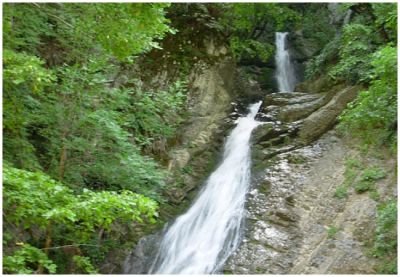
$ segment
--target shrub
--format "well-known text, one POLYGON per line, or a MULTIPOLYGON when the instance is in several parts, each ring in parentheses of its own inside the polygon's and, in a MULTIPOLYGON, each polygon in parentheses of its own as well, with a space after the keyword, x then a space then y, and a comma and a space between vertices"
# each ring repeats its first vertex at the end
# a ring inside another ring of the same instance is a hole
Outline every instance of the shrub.
POLYGON ((375 256, 381 259, 381 264, 378 268, 378 273, 383 274, 397 274, 397 205, 396 200, 391 200, 382 204, 378 209, 378 213, 374 246, 373 249, 374 256, 375 256))
POLYGON ((342 186, 338 187, 335 191, 334 196, 340 199, 346 198, 347 196, 347 187, 345 186, 342 186))

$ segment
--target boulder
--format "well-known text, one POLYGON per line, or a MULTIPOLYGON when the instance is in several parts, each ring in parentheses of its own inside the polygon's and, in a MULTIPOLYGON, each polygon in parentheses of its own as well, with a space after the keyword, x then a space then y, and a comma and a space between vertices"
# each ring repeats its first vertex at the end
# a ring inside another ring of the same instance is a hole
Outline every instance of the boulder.
POLYGON ((298 135, 301 141, 308 143, 318 138, 328 130, 333 127, 336 122, 338 117, 346 107, 348 103, 355 99, 358 93, 362 88, 358 86, 353 86, 351 87, 347 87, 339 92, 324 106, 317 111, 313 113, 305 119, 302 125, 299 130, 298 135))

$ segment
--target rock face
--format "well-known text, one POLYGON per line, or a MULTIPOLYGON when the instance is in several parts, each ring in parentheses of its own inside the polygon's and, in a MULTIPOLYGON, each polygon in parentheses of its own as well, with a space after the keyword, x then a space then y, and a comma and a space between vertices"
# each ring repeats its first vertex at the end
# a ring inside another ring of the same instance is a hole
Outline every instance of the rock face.
POLYGON ((347 200, 339 199, 333 197, 336 188, 343 183, 344 159, 349 150, 332 130, 326 134, 314 144, 275 156, 271 164, 262 170, 255 168, 253 187, 248 196, 248 210, 247 225, 241 246, 231 257, 224 268, 224 273, 237 274, 369 274, 374 273, 374 259, 367 257, 364 253, 362 240, 358 238, 359 233, 368 232, 371 236, 375 215, 375 202, 367 195, 351 194, 347 200), (337 234, 329 235, 330 228, 337 228, 337 234))
MULTIPOLYGON (((351 189, 346 199, 334 197, 336 189, 342 186, 345 178, 345 160, 357 152, 342 138, 338 137, 334 130, 329 131, 335 123, 337 117, 351 100, 353 100, 361 88, 353 87, 333 86, 324 93, 277 93, 266 96, 262 109, 257 118, 265 123, 253 131, 252 164, 252 187, 247 197, 247 216, 243 239, 240 246, 225 264, 223 272, 227 274, 371 274, 375 273, 376 260, 367 254, 365 246, 375 234, 376 202, 367 194, 358 194, 351 189), (293 115, 288 116, 288 111, 292 111, 293 115)), ((388 179, 379 184, 380 191, 393 195, 391 181, 388 179)))
MULTIPOLYGON (((218 150, 221 146, 223 137, 229 125, 229 115, 233 108, 232 102, 236 97, 234 86, 236 75, 235 67, 230 58, 224 58, 220 63, 206 68, 195 68, 189 78, 191 81, 191 86, 188 98, 188 119, 183 125, 178 132, 179 136, 179 145, 170 150, 168 167, 169 171, 186 170, 184 177, 177 185, 169 185, 165 193, 173 204, 179 204, 186 198, 188 193, 199 186, 208 170, 210 162, 216 159, 218 154, 218 150)), ((214 46, 213 51, 217 51, 214 46)))
POLYGON ((146 274, 149 268, 151 267, 153 259, 157 253, 158 248, 160 243, 160 233, 147 236, 140 240, 136 247, 134 251, 131 252, 127 258, 124 263, 124 273, 136 272, 134 274, 146 274))

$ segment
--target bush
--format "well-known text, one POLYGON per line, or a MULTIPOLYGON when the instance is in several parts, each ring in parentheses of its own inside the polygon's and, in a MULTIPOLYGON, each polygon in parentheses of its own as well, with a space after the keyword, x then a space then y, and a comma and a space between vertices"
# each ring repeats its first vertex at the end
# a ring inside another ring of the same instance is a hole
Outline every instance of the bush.
POLYGON ((372 43, 373 34, 373 30, 370 26, 362 24, 353 23, 346 25, 343 29, 343 33, 341 39, 339 51, 339 61, 329 72, 329 76, 335 79, 342 79, 352 84, 362 82, 366 83, 370 80, 372 67, 369 61, 370 61, 371 54, 370 53, 374 51, 374 47, 372 43))
POLYGON ((378 209, 378 215, 377 220, 375 240, 373 250, 374 256, 375 256, 381 259, 381 264, 378 268, 378 273, 383 274, 397 274, 397 205, 396 200, 391 200, 382 204, 378 209))
POLYGON ((336 235, 339 230, 334 226, 329 226, 328 231, 328 238, 333 239, 336 235))
POLYGON ((367 181, 361 181, 357 183, 356 183, 354 187, 356 192, 358 193, 362 193, 366 191, 370 190, 374 188, 374 183, 367 181))
POLYGON ((385 171, 380 168, 376 167, 371 167, 364 171, 361 176, 362 180, 367 181, 375 181, 384 178, 386 175, 385 171))
POLYGON ((3 258, 3 273, 10 274, 30 274, 37 273, 39 268, 43 268, 47 270, 48 273, 52 274, 56 273, 57 266, 50 260, 48 258, 46 254, 41 250, 28 244, 18 243, 21 245, 20 249, 16 250, 13 255, 9 256, 5 255, 3 258))
POLYGON ((397 50, 395 47, 388 45, 376 52, 373 56, 372 64, 374 69, 372 73, 373 79, 368 90, 360 93, 355 101, 349 104, 347 108, 339 118, 340 122, 339 128, 342 132, 349 133, 357 137, 362 138, 364 142, 370 145, 380 145, 385 144, 394 146, 397 142, 396 129, 397 131, 397 50))
POLYGON ((338 187, 335 191, 334 196, 340 199, 346 198, 347 196, 347 187, 345 186, 342 186, 338 187))

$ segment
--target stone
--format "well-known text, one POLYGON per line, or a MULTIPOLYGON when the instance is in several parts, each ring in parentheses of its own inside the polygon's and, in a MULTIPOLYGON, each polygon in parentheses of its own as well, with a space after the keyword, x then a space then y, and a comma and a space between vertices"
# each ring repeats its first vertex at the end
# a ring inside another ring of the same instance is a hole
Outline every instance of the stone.
POLYGON ((328 130, 333 127, 337 120, 337 118, 346 107, 348 103, 355 99, 358 93, 362 89, 358 86, 354 86, 352 87, 348 87, 340 91, 324 106, 317 111, 312 114, 305 119, 300 127, 298 134, 299 138, 304 142, 308 143, 318 138, 328 130))
POLYGON ((191 157, 189 151, 188 153, 187 149, 178 149, 180 150, 175 150, 172 154, 171 160, 170 163, 169 170, 173 169, 171 168, 177 169, 181 169, 185 167, 188 163, 191 157))

